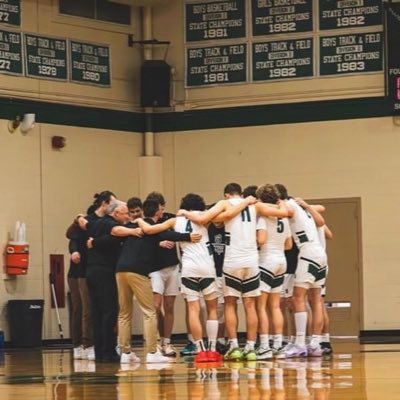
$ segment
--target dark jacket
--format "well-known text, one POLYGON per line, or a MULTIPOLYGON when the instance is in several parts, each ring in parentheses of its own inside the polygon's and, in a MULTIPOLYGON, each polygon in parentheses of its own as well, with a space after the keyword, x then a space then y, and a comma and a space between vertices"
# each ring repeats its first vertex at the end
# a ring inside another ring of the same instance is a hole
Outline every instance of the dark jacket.
MULTIPOLYGON (((152 272, 157 270, 158 251, 159 247, 159 242, 164 240, 177 241, 190 241, 190 234, 184 233, 180 233, 173 231, 169 231, 154 235, 145 235, 142 237, 130 236, 126 238, 117 264, 117 272, 133 272, 144 276, 148 276, 152 272)), ((130 223, 126 227, 135 228, 139 226, 136 224, 130 223)), ((151 219, 146 219, 146 223, 155 224, 151 219)), ((176 255, 176 249, 173 250, 176 255)))

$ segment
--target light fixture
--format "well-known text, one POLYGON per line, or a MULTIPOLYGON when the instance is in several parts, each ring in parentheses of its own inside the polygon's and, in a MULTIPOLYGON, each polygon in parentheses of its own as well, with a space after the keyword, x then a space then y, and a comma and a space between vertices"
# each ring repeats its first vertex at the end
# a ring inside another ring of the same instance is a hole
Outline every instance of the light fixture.
POLYGON ((25 114, 22 116, 18 115, 14 120, 9 121, 8 125, 8 129, 10 133, 14 133, 18 126, 22 134, 26 134, 31 130, 34 128, 35 122, 35 114, 33 113, 27 113, 29 114, 25 114))

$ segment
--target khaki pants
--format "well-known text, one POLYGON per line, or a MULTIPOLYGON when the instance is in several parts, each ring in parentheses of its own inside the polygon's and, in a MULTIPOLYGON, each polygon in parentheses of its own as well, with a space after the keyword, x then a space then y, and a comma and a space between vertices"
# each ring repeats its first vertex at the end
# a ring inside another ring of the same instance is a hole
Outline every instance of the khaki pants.
POLYGON ((90 301, 86 282, 86 278, 68 278, 68 283, 71 296, 71 303, 72 307, 71 314, 71 322, 70 326, 71 336, 74 347, 82 345, 86 348, 93 345, 93 331, 90 310, 90 301))
POLYGON ((117 272, 116 277, 118 292, 119 307, 118 324, 118 343, 121 347, 123 352, 130 352, 131 346, 131 327, 133 294, 135 296, 144 315, 144 335, 147 347, 149 352, 155 352, 157 349, 157 340, 158 336, 157 327, 157 315, 153 300, 153 294, 151 284, 151 280, 147 277, 131 272, 117 272))

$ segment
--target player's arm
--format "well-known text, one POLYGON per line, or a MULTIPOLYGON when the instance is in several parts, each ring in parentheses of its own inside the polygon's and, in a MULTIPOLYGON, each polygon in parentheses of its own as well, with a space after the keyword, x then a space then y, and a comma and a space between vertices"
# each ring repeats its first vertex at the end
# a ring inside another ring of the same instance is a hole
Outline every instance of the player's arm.
POLYGON ((214 206, 209 209, 205 211, 200 213, 188 211, 182 209, 178 211, 177 215, 186 217, 186 218, 195 223, 201 225, 205 225, 213 219, 227 208, 227 204, 226 200, 221 200, 214 205, 214 206))
POLYGON ((233 218, 241 213, 244 209, 250 205, 254 204, 258 201, 255 197, 251 196, 247 196, 244 200, 239 203, 235 205, 232 205, 228 202, 226 202, 226 209, 215 217, 212 221, 213 222, 219 223, 227 221, 233 218))
POLYGON ((267 234, 266 230, 262 229, 258 229, 257 232, 257 244, 259 247, 264 245, 266 243, 267 239, 267 234))
POLYGON ((116 226, 112 228, 111 233, 112 236, 123 237, 131 236, 135 236, 142 237, 143 235, 142 229, 140 227, 138 228, 130 228, 122 226, 116 226))
POLYGON ((309 205, 318 212, 321 213, 325 212, 326 209, 325 206, 318 204, 312 204, 314 205, 309 205))
MULTIPOLYGON (((317 207, 315 207, 309 204, 301 198, 297 198, 295 199, 297 203, 311 214, 317 227, 321 227, 326 224, 324 219, 318 210, 317 211, 317 207)), ((318 209, 321 209, 322 208, 318 208, 318 209)))
POLYGON ((290 236, 286 238, 284 245, 284 250, 291 250, 293 246, 293 240, 292 236, 290 236))
POLYGON ((79 229, 85 230, 87 229, 88 221, 83 214, 79 214, 76 218, 75 220, 79 226, 81 228, 79 229))
POLYGON ((333 238, 333 234, 329 227, 325 224, 324 227, 325 238, 327 239, 331 239, 333 238))
POLYGON ((175 225, 176 218, 171 218, 159 224, 151 225, 146 222, 141 218, 137 218, 134 222, 136 222, 145 234, 151 235, 153 234, 157 234, 161 232, 163 232, 169 229, 173 229, 175 225))
POLYGON ((291 208, 287 206, 285 202, 281 201, 276 205, 259 202, 255 204, 257 213, 258 216, 273 217, 282 218, 289 217, 293 215, 293 212, 291 208))

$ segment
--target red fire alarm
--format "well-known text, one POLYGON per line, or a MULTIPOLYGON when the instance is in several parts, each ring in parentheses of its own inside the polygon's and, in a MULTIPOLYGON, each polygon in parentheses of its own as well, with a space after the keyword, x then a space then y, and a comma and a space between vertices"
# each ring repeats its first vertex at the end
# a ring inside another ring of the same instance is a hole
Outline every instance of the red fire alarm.
POLYGON ((64 148, 66 144, 66 140, 64 137, 60 136, 53 136, 51 139, 51 144, 53 149, 57 149, 58 150, 64 148))

